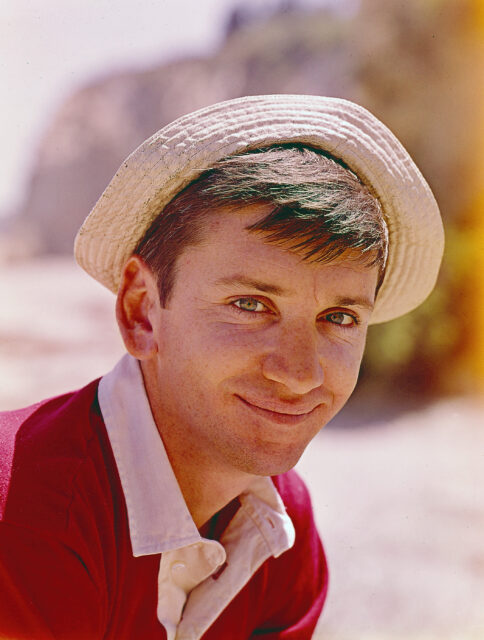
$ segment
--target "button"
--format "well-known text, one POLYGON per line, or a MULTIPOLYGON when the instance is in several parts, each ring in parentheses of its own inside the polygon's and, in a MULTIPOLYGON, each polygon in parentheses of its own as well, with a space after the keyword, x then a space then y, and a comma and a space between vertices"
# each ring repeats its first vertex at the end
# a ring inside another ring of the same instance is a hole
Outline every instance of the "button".
POLYGON ((178 574, 186 570, 186 564, 183 562, 176 561, 172 563, 171 567, 171 571, 174 573, 178 574))

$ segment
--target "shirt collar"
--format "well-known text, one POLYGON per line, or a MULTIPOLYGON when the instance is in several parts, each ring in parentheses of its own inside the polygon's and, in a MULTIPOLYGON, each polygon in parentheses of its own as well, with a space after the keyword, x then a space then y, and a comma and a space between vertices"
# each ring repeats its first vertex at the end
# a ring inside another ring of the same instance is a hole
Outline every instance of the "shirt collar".
MULTIPOLYGON (((199 542, 201 537, 188 509, 172 469, 165 449, 154 420, 146 393, 139 362, 127 353, 118 363, 113 370, 101 379, 98 393, 99 403, 119 473, 127 508, 131 542, 134 556, 162 553, 199 542)), ((260 513, 274 517, 278 525, 275 530, 262 531, 275 556, 291 546, 294 540, 293 524, 285 511, 283 503, 271 479, 267 477, 257 477, 241 497, 242 502, 250 501, 260 513)))

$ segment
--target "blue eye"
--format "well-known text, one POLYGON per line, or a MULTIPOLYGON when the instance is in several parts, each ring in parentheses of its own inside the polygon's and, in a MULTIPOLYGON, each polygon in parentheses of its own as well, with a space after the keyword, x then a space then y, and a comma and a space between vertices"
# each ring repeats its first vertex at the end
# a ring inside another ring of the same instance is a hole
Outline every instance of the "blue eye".
POLYGON ((358 324, 356 317, 344 312, 336 311, 324 315, 324 319, 329 322, 341 326, 352 326, 358 324))
POLYGON ((259 301, 253 298, 241 298, 234 301, 233 304, 240 309, 244 311, 258 313, 266 310, 265 305, 259 301))

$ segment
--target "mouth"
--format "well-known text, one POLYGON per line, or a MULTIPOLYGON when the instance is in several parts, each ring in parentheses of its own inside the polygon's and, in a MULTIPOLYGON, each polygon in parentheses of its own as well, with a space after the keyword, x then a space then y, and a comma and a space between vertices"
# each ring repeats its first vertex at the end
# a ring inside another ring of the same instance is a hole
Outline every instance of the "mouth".
POLYGON ((257 404, 251 402, 240 396, 236 396, 245 406, 258 415, 281 424, 296 425, 301 423, 313 416, 321 405, 317 405, 312 407, 282 406, 272 403, 264 403, 265 406, 261 406, 262 404, 257 401, 257 404))

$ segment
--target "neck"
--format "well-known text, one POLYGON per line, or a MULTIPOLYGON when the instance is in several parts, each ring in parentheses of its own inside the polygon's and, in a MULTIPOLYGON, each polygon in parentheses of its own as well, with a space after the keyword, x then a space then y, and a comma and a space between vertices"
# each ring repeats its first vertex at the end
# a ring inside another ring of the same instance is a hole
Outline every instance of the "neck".
POLYGON ((193 461, 192 465, 185 450, 182 460, 166 442, 170 439, 162 436, 165 442, 165 446, 174 472, 188 508, 198 529, 206 523, 219 511, 246 489, 253 478, 249 476, 237 478, 209 468, 205 465, 200 466, 200 460, 193 461))

